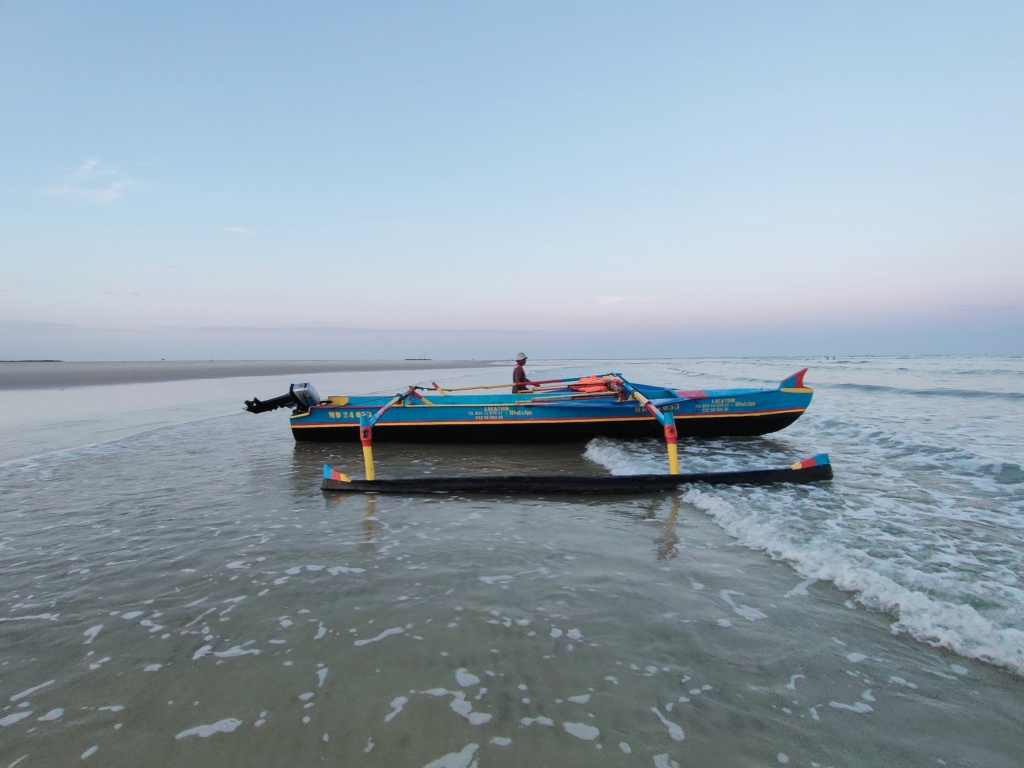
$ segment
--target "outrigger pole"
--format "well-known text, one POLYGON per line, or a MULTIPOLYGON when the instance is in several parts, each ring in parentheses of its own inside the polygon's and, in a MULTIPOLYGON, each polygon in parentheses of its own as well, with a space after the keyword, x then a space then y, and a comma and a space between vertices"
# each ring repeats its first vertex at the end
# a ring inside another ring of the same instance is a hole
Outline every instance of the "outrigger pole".
POLYGON ((383 414, 395 405, 402 402, 411 395, 427 401, 418 394, 416 386, 409 386, 406 392, 398 394, 390 401, 371 416, 360 415, 360 440, 362 445, 365 468, 365 476, 367 481, 375 481, 375 474, 372 449, 372 430, 373 426, 383 414))
POLYGON ((648 398, 638 391, 627 381, 618 376, 618 381, 629 394, 635 399, 663 425, 669 461, 669 475, 679 475, 679 466, 677 445, 678 435, 672 414, 663 412, 654 405, 648 398))
MULTIPOLYGON (((430 388, 412 386, 398 394, 371 416, 360 415, 360 432, 365 468, 365 480, 354 480, 325 464, 321 489, 329 492, 398 493, 407 494, 449 492, 492 493, 636 493, 663 491, 698 482, 719 485, 791 483, 808 483, 831 479, 833 473, 828 454, 819 454, 779 469, 692 473, 680 475, 677 445, 678 436, 673 414, 663 411, 633 385, 615 373, 602 377, 609 392, 634 399, 663 425, 669 460, 669 475, 595 476, 500 476, 405 478, 376 480, 372 452, 372 430, 374 425, 389 409, 413 396, 431 405, 417 390, 430 388)), ((659 405, 670 405, 688 398, 682 397, 658 400, 659 405)), ((556 384, 579 380, 563 379, 537 383, 556 384)), ((444 395, 445 391, 435 383, 432 390, 444 395)), ((493 388, 506 385, 461 388, 464 389, 493 388)))
MULTIPOLYGON (((637 401, 663 426, 669 462, 669 475, 679 475, 678 447, 678 434, 673 415, 662 411, 647 397, 639 391, 629 382, 616 373, 602 377, 609 392, 616 392, 615 385, 622 388, 616 391, 624 392, 637 401)), ((410 385, 404 393, 400 393, 371 416, 360 415, 360 439, 363 450, 366 480, 371 481, 375 479, 372 449, 372 429, 374 424, 391 408, 411 396, 418 397, 428 403, 417 390, 425 388, 410 385)), ((444 390, 432 381, 434 391, 444 394, 454 391, 505 387, 511 385, 487 385, 475 387, 451 388, 444 390)), ((569 382, 578 382, 578 379, 551 379, 532 383, 540 385, 545 384, 563 384, 569 382)))

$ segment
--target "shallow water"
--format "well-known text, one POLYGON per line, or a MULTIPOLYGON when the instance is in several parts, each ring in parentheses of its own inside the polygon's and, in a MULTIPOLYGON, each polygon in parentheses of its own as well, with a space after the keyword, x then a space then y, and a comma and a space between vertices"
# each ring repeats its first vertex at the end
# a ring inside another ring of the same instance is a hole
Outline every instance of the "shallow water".
MULTIPOLYGON (((680 454, 685 469, 783 465, 814 452, 829 451, 837 473, 833 483, 798 487, 689 489, 677 494, 602 498, 324 496, 317 488, 323 462, 359 474, 359 446, 293 444, 283 414, 241 414, 241 399, 278 394, 279 378, 65 390, 60 396, 80 424, 62 435, 36 411, 4 409, 0 492, 0 766, 73 764, 198 766, 339 764, 368 766, 1019 765, 1024 739, 1024 592, 1024 474, 1021 470, 1022 360, 1005 358, 873 359, 813 363, 806 381, 817 390, 810 409, 795 425, 773 436, 685 443, 680 454)), ((661 472, 665 463, 663 445, 600 440, 577 446, 454 447, 381 445, 375 448, 378 475, 556 471, 661 472)), ((690 388, 777 383, 806 360, 565 361, 532 366, 531 375, 619 370, 632 379, 690 388)), ((313 377, 321 392, 392 390, 410 373, 313 377)), ((480 375, 457 371, 444 381, 480 381, 480 375)))

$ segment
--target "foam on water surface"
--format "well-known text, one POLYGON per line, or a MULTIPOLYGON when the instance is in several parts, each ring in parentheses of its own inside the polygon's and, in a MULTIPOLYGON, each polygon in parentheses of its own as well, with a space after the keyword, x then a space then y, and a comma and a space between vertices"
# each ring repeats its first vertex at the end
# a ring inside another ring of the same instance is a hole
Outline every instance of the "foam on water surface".
MULTIPOLYGON (((353 446, 291 445, 280 420, 239 416, 183 425, 62 456, 59 466, 0 467, 4 593, 1 597, 0 763, 69 764, 84 754, 115 768, 137 764, 137 748, 172 743, 183 764, 256 765, 287 743, 290 762, 397 766, 414 750, 420 765, 461 766, 539 762, 599 766, 709 764, 709 754, 729 764, 886 764, 909 748, 925 763, 1015 765, 1022 743, 1012 652, 1020 617, 1018 486, 1011 471, 961 430, 914 432, 894 416, 868 419, 861 389, 838 390, 846 402, 830 406, 823 386, 805 419, 777 436, 681 445, 683 461, 695 469, 779 466, 823 449, 832 453, 838 480, 825 486, 759 489, 700 489, 645 498, 594 499, 322 497, 315 482, 324 461, 345 466, 353 446), (938 482, 925 481, 936 466, 946 472, 938 482)), ((655 440, 562 449, 448 451, 380 445, 378 472, 498 471, 560 462, 570 472, 598 464, 614 472, 662 471, 665 448, 655 440)), ((704 365, 687 361, 680 387, 712 386, 704 365)))
MULTIPOLYGON (((1020 466, 1020 441, 1008 439, 1007 415, 998 398, 1009 395, 1007 380, 987 379, 988 393, 956 411, 963 423, 920 415, 926 404, 908 405, 913 398, 956 397, 947 390, 893 387, 902 376, 887 372, 890 398, 826 400, 829 391, 820 389, 809 413, 781 435, 794 436, 792 454, 760 450, 726 440, 702 442, 699 447, 681 446, 680 459, 685 471, 781 466, 802 453, 830 452, 837 477, 831 484, 809 488, 692 489, 682 499, 711 516, 738 542, 792 564, 807 580, 790 594, 798 596, 819 579, 856 593, 862 604, 897 616, 893 628, 930 644, 1024 673, 1024 587, 1019 576, 1024 570, 1024 487, 1012 480, 1001 485, 994 479, 1015 477, 1011 468, 1020 466), (1000 415, 999 429, 971 419, 971 409, 983 420, 990 413, 1000 415)), ((664 471, 663 447, 652 441, 646 445, 599 439, 588 444, 585 456, 616 475, 664 471)), ((1024 421, 1018 412, 1010 422, 1024 421)))
POLYGON ((214 723, 199 725, 181 732, 177 734, 175 738, 180 739, 196 736, 202 738, 207 738, 219 733, 231 733, 241 726, 242 722, 235 718, 226 718, 214 723))

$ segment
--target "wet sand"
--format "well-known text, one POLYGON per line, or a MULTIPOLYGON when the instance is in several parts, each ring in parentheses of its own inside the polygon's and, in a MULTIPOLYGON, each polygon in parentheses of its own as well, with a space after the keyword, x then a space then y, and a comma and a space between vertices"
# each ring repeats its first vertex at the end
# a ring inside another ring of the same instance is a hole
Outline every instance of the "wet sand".
POLYGON ((228 361, 158 361, 110 362, 0 361, 0 390, 10 390, 39 388, 48 389, 117 384, 145 383, 190 380, 314 373, 471 368, 483 367, 505 361, 473 360, 415 360, 228 361))

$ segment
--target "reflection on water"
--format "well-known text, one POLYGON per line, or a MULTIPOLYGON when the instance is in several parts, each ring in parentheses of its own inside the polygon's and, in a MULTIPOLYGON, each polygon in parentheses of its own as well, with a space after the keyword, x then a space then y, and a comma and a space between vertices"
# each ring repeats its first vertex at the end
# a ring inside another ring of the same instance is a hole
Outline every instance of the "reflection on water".
POLYGON ((656 540, 657 546, 657 555, 659 560, 669 561, 678 556, 679 537, 676 529, 680 505, 680 499, 678 493, 673 493, 671 507, 665 519, 662 535, 656 540))

